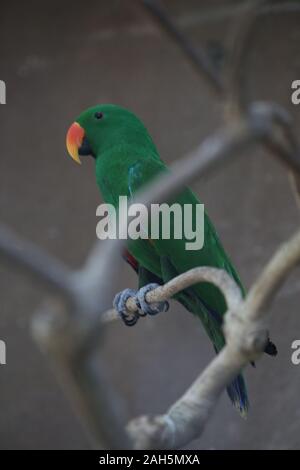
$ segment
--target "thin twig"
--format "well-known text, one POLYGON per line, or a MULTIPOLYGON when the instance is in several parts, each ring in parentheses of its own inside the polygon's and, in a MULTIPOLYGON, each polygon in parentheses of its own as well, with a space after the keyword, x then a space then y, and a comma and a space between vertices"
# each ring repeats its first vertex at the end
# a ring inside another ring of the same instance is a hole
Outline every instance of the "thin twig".
POLYGON ((266 16, 277 15, 284 13, 300 13, 300 4, 298 0, 287 2, 280 2, 272 0, 250 0, 244 4, 236 7, 237 16, 234 23, 231 33, 232 42, 230 57, 226 64, 225 80, 226 96, 226 111, 229 116, 231 115, 236 118, 246 113, 249 106, 249 100, 247 101, 245 90, 245 80, 248 76, 249 68, 246 63, 249 56, 249 52, 253 51, 252 42, 254 40, 256 30, 260 23, 266 16))
POLYGON ((176 25, 166 11, 158 1, 154 0, 141 0, 153 17, 166 32, 183 51, 197 71, 203 75, 208 83, 216 93, 220 94, 223 92, 224 88, 220 75, 206 52, 200 47, 195 48, 187 37, 176 25))

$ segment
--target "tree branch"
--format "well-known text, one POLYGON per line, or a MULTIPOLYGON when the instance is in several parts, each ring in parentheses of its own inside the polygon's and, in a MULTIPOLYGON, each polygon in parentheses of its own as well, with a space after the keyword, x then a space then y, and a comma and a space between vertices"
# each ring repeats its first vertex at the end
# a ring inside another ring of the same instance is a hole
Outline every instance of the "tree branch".
POLYGON ((270 317, 266 312, 266 308, 281 284, 294 267, 300 262, 300 230, 289 241, 281 246, 261 274, 251 289, 245 301, 242 301, 240 295, 229 284, 218 283, 218 286, 223 292, 228 304, 228 310, 225 316, 225 322, 224 331, 226 339, 226 345, 178 401, 172 405, 165 414, 156 416, 141 416, 131 421, 127 428, 136 449, 176 449, 181 448, 200 436, 207 420, 214 409, 219 396, 226 387, 250 361, 255 360, 262 354, 268 337, 267 333, 270 317))
POLYGON ((204 77, 215 93, 221 95, 224 90, 224 87, 221 78, 221 76, 206 52, 202 48, 194 47, 188 37, 179 29, 170 16, 158 0, 142 0, 142 2, 161 27, 180 48, 198 72, 200 72, 204 77))
MULTIPOLYGON (((171 299, 174 295, 190 286, 203 282, 208 282, 213 284, 221 290, 230 309, 232 309, 236 307, 242 299, 242 295, 240 289, 229 274, 223 270, 211 267, 199 267, 190 270, 174 278, 165 284, 151 291, 146 294, 146 301, 149 303, 161 302, 171 299)), ((114 309, 110 309, 102 315, 102 319, 105 323, 119 318, 118 314, 114 309)), ((134 298, 130 297, 126 303, 127 309, 132 312, 138 311, 138 306, 134 298)))
POLYGON ((36 279, 57 290, 71 296, 73 294, 71 286, 71 271, 59 260, 34 244, 20 237, 13 232, 13 230, 3 224, 0 224, 0 253, 13 263, 19 266, 28 273, 34 275, 36 279))

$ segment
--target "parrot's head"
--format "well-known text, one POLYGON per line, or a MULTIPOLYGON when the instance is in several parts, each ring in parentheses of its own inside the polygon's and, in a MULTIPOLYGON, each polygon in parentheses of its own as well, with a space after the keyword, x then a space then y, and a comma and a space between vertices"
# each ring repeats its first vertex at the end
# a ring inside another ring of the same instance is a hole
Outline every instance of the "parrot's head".
POLYGON ((81 163, 80 156, 92 155, 95 159, 99 157, 107 150, 117 145, 124 143, 134 143, 138 142, 142 144, 152 143, 152 140, 142 122, 131 112, 121 107, 110 104, 96 106, 88 109, 78 116, 67 132, 66 141, 67 150, 70 155, 77 163, 81 163))

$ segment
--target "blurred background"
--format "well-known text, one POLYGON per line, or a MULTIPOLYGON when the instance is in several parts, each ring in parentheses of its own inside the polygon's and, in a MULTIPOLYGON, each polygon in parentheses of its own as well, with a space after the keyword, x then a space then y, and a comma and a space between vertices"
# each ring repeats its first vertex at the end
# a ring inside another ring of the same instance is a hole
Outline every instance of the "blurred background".
MULTIPOLYGON (((84 108, 100 103, 114 103, 130 108, 142 119, 152 135, 163 159, 168 162, 181 158, 224 123, 224 102, 189 61, 177 45, 139 1, 117 0, 18 2, 12 1, 1 4, 0 27, 0 77, 7 85, 7 104, 0 106, 1 157, 0 162, 0 218, 20 235, 36 243, 74 268, 80 266, 95 239, 96 207, 101 201, 95 182, 93 160, 87 158, 81 167, 72 163, 65 150, 65 135, 69 126, 84 108)), ((7 343, 7 364, 0 367, 0 448, 5 449, 65 449, 90 448, 86 436, 46 359, 42 355, 31 337, 30 322, 32 315, 48 292, 1 259, 0 272, 0 338, 7 343)), ((217 172, 208 179, 201 178, 192 188, 199 194, 246 286, 250 286, 278 245, 294 232, 299 222, 299 216, 285 169, 262 149, 257 148, 217 172)), ((132 329, 115 322, 107 328, 103 353, 112 382, 123 398, 129 416, 161 413, 181 395, 215 354, 199 322, 174 302, 169 312, 156 318, 143 319, 132 329)), ((299 269, 289 279, 272 306, 274 317, 271 337, 280 350, 277 358, 264 357, 258 361, 256 369, 248 368, 246 373, 252 409, 246 422, 238 416, 224 393, 202 437, 188 446, 192 449, 300 449, 299 427, 300 423, 300 368, 291 364, 291 342, 300 337, 299 297, 299 269)), ((275 8, 287 2, 274 2, 274 9, 260 17, 241 70, 244 100, 264 99, 276 101, 288 108, 299 127, 300 107, 291 104, 291 82, 300 78, 300 13, 292 10, 285 11, 275 8)), ((169 0, 161 3, 177 26, 211 62, 217 73, 223 76, 231 50, 234 32, 239 22, 238 7, 241 1, 169 0)), ((134 274, 125 263, 115 290, 137 286, 134 274)))

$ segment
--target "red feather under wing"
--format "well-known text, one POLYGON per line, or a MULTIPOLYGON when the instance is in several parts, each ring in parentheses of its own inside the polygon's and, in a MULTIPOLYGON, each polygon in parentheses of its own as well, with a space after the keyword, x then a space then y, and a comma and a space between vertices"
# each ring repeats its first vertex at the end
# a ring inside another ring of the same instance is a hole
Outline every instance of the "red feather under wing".
POLYGON ((123 252, 122 256, 125 261, 138 273, 139 265, 137 260, 131 255, 127 249, 126 248, 123 252))

